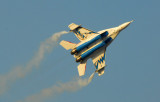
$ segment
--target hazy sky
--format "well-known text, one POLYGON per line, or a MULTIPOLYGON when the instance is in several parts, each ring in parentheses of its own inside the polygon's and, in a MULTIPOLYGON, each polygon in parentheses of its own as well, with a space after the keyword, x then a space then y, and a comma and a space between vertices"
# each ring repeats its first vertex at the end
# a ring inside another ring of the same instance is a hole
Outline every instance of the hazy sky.
MULTIPOLYGON (((134 19, 135 20, 128 28, 121 32, 114 42, 109 46, 106 52, 106 61, 107 65, 105 73, 102 77, 95 76, 92 82, 87 86, 76 92, 66 92, 60 95, 46 99, 44 102, 101 102, 99 101, 108 102, 160 102, 160 39, 159 41, 160 35, 159 31, 160 27, 160 10, 160 0, 0 0, 0 72, 0 76, 5 75, 18 66, 24 67, 31 60, 38 50, 40 45, 53 34, 64 30, 69 31, 68 25, 71 23, 82 24, 82 26, 92 30, 97 31, 117 26, 123 23, 134 19)), ((66 51, 62 46, 57 46, 52 52, 45 55, 38 68, 34 67, 25 77, 19 79, 14 82, 8 82, 7 90, 0 97, 0 102, 16 102, 34 94, 38 93, 42 90, 50 87, 59 82, 65 83, 71 80, 78 75, 77 68, 78 63, 75 63, 75 59, 70 55, 70 51, 66 51)), ((69 34, 62 36, 60 40, 65 40, 77 43, 79 42, 72 32, 69 34)), ((86 74, 84 78, 87 77, 95 70, 91 60, 89 60, 87 66, 86 74)))

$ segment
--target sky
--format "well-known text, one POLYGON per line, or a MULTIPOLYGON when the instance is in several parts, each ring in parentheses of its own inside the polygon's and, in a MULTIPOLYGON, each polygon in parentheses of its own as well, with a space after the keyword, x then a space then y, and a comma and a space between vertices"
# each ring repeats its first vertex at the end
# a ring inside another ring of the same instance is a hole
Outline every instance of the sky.
MULTIPOLYGON (((94 31, 98 31, 109 28, 115 27, 127 21, 135 20, 129 27, 122 31, 111 45, 106 49, 106 61, 107 65, 104 75, 100 77, 96 74, 95 76, 90 84, 76 91, 70 92, 66 91, 60 94, 47 98, 42 102, 95 102, 99 101, 110 102, 160 102, 160 53, 160 39, 159 29, 160 21, 160 12, 159 14, 160 6, 160 0, 0 0, 0 73, 0 77, 5 76, 16 68, 20 67, 25 68, 35 56, 39 50, 40 46, 44 44, 44 42, 54 34, 63 31, 69 31, 68 25, 71 23, 82 24, 82 26, 94 31)), ((49 88, 59 83, 66 83, 72 80, 78 76, 77 67, 78 63, 75 63, 75 59, 70 55, 70 51, 67 51, 57 44, 51 51, 46 51, 46 52, 41 61, 37 62, 39 66, 32 64, 32 69, 28 72, 15 80, 7 79, 7 84, 4 91, 0 96, 0 102, 17 102, 20 100, 23 102, 28 97, 40 93, 44 89, 49 88)), ((72 32, 62 36, 58 41, 65 40, 77 43, 79 42, 72 32)), ((87 64, 86 74, 83 78, 89 77, 95 69, 90 59, 87 64)))

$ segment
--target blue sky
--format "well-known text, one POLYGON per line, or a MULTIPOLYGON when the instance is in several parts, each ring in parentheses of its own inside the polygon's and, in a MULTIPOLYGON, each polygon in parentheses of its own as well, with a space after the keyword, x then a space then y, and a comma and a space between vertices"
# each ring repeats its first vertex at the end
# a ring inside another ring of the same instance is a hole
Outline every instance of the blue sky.
MULTIPOLYGON (((106 52, 106 62, 108 66, 106 67, 105 74, 101 77, 95 76, 91 84, 74 93, 66 92, 54 98, 49 98, 44 102, 82 102, 80 101, 89 102, 95 102, 99 101, 112 102, 160 102, 160 67, 159 62, 160 55, 159 26, 160 22, 159 5, 159 0, 85 0, 20 0, 0 0, 0 47, 1 45, 0 54, 0 75, 5 75, 17 66, 23 66, 34 56, 40 45, 44 41, 55 33, 64 30, 68 31, 68 25, 73 22, 77 24, 82 24, 83 27, 96 31, 117 26, 133 19, 135 20, 128 28, 121 32, 114 42, 109 46, 106 52)), ((74 58, 70 54, 70 52, 65 51, 61 46, 57 46, 51 53, 46 54, 46 55, 38 68, 33 68, 33 70, 24 77, 10 84, 8 90, 2 95, 0 97, 0 102, 17 102, 18 100, 22 100, 31 95, 40 92, 41 89, 47 88, 59 82, 66 82, 73 79, 76 76, 78 76, 77 69, 78 64, 74 62, 74 58)), ((69 33, 69 34, 62 36, 60 40, 67 40, 78 44, 78 40, 73 33, 69 33)), ((95 70, 90 59, 87 65, 86 76, 87 77, 95 70)))

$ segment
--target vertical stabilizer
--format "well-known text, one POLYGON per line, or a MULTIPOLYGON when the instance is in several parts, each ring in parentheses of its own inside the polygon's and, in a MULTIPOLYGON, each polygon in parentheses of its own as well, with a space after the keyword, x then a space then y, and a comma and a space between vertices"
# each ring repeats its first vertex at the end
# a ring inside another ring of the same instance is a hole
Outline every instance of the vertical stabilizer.
POLYGON ((81 76, 85 75, 86 66, 86 62, 81 62, 78 66, 78 70, 79 76, 81 76))

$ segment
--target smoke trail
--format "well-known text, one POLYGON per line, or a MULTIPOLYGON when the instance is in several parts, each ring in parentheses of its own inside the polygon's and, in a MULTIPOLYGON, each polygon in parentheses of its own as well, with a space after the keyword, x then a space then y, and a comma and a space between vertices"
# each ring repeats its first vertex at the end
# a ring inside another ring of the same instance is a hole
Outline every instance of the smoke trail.
POLYGON ((0 76, 0 95, 4 93, 8 88, 9 87, 8 85, 12 83, 18 79, 23 77, 32 70, 32 68, 38 67, 44 57, 44 55, 52 50, 58 43, 57 43, 59 39, 62 35, 69 33, 65 31, 61 31, 61 32, 56 33, 51 36, 51 37, 47 39, 43 42, 41 43, 39 48, 38 50, 29 62, 24 66, 18 66, 14 68, 9 72, 7 74, 1 75, 0 76))
POLYGON ((74 80, 71 81, 66 83, 60 83, 57 85, 53 85, 52 87, 41 90, 40 93, 34 94, 28 97, 23 100, 17 101, 18 102, 45 102, 45 100, 46 100, 52 97, 52 98, 56 96, 65 92, 65 91, 68 92, 73 92, 78 90, 82 88, 83 87, 87 86, 92 80, 94 76, 94 72, 88 79, 81 79, 81 78, 74 80))

